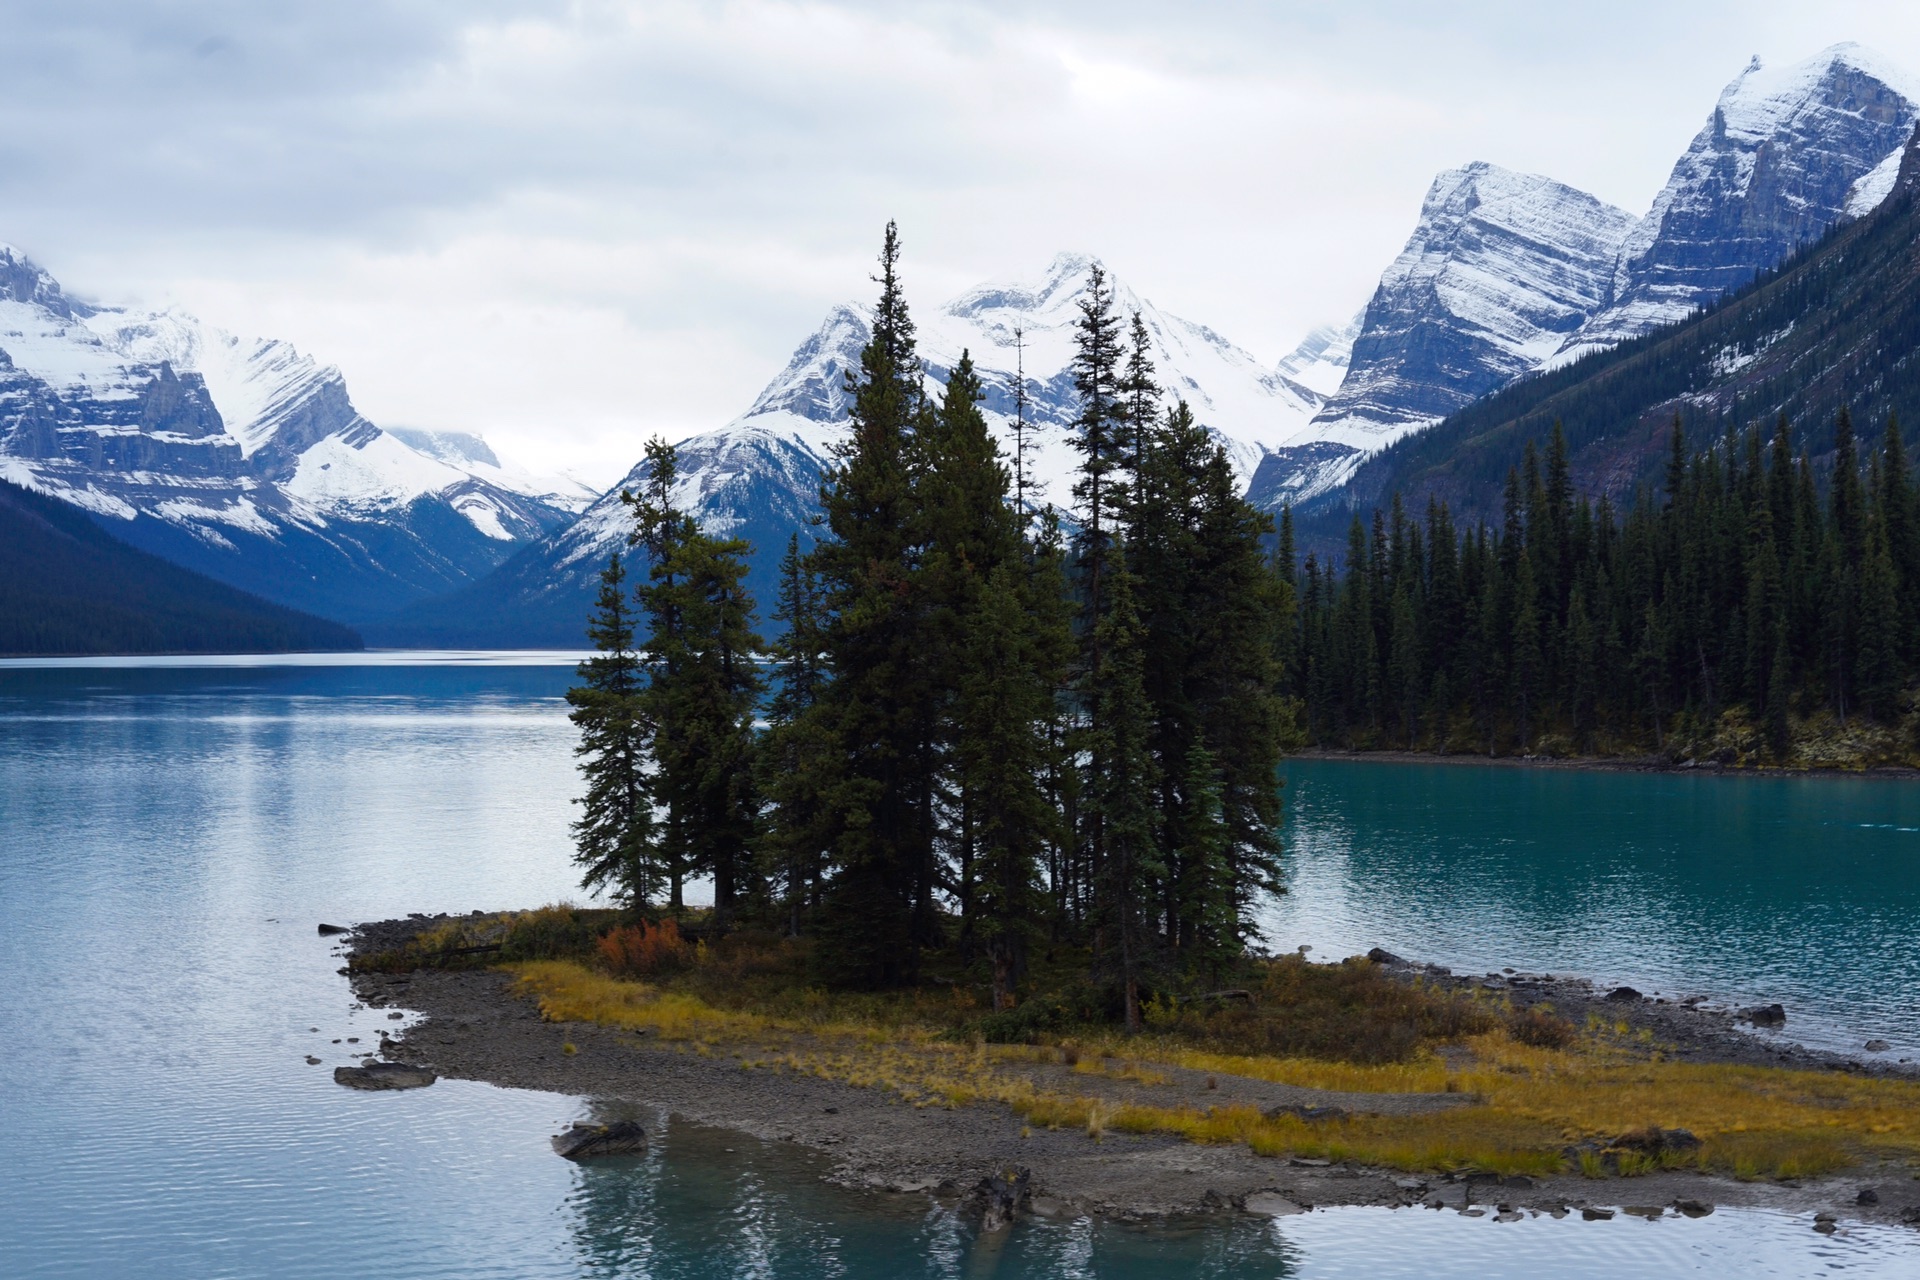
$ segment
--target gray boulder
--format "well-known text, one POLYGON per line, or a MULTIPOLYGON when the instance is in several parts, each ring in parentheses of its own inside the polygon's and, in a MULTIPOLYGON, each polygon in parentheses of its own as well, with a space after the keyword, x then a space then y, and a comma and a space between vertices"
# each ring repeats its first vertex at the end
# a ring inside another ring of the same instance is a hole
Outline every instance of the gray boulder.
POLYGON ((334 1074, 335 1082, 347 1087, 370 1091, 414 1089, 432 1085, 437 1079, 436 1074, 425 1068, 402 1063, 386 1062, 369 1062, 360 1066, 344 1066, 336 1068, 334 1074))
POLYGON ((604 1125, 576 1121, 567 1131, 552 1137, 551 1142, 555 1153, 567 1159, 578 1160, 607 1156, 640 1154, 646 1149, 646 1133, 638 1122, 623 1120, 604 1125))

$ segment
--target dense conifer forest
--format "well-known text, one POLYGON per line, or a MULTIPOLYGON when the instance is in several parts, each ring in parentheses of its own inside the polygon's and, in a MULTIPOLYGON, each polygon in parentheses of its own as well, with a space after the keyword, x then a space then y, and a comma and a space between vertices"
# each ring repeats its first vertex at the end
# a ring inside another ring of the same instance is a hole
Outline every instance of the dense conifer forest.
POLYGON ((1888 417, 1879 447, 1862 449, 1844 409, 1832 426, 1833 471, 1823 491, 1783 416, 1769 435, 1756 427, 1690 447, 1678 418, 1670 425, 1664 486, 1640 490, 1624 514, 1574 495, 1564 434, 1554 430, 1543 458, 1531 445, 1505 480, 1500 526, 1456 530, 1446 505, 1433 500, 1416 516, 1397 503, 1351 525, 1343 569, 1309 555, 1295 576, 1290 523, 1282 521, 1279 558, 1298 591, 1299 625, 1284 664, 1310 740, 1324 746, 1482 752, 1618 755, 1669 751, 1680 737, 1686 751, 1732 763, 1792 763, 1796 741, 1813 731, 1906 726, 1891 753, 1912 751, 1910 685, 1920 670, 1920 507, 1896 418, 1888 417))
POLYGON ((1084 948, 1125 1022, 1139 1026, 1143 991, 1218 974, 1248 943, 1254 896, 1278 885, 1278 766, 1290 723, 1282 669, 1291 594, 1267 549, 1274 523, 1243 500, 1229 460, 1187 409, 1157 387, 1143 325, 1116 312, 1110 288, 1097 273, 1078 324, 1079 478, 1071 514, 1030 505, 1021 446, 1004 458, 980 411, 981 381, 964 358, 938 398, 928 397, 900 281, 898 236, 887 228, 872 336, 850 381, 851 430, 822 489, 823 530, 811 553, 789 543, 771 616, 781 629, 768 647, 753 634, 742 543, 708 537, 672 505, 674 450, 655 443, 645 492, 626 495, 636 520, 628 556, 611 558, 590 627, 597 651, 571 694, 587 791, 576 831, 586 881, 643 914, 677 910, 688 877, 712 876, 717 929, 750 917, 813 938, 820 977, 836 986, 882 988, 920 981, 924 956, 946 949, 989 970, 995 1010, 1011 1009, 1035 946, 1084 948))

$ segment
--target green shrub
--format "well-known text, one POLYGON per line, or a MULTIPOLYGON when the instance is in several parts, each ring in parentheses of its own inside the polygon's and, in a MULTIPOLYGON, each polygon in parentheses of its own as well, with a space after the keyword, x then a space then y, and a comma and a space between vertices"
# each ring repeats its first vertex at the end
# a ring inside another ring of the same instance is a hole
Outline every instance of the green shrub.
POLYGON ((584 957, 591 954, 605 925, 611 923, 612 912, 587 913, 567 906, 551 906, 517 914, 502 940, 498 960, 510 962, 584 957), (597 922, 595 916, 607 918, 597 922))

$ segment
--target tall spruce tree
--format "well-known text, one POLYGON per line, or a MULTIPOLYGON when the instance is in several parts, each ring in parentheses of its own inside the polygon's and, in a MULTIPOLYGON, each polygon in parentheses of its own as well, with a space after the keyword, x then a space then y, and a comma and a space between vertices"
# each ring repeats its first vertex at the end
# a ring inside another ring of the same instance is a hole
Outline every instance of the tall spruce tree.
POLYGON ((1141 1029, 1141 985, 1159 950, 1153 920, 1157 883, 1165 873, 1153 797, 1160 784, 1150 748, 1151 710, 1144 688, 1140 622, 1134 606, 1130 575, 1119 561, 1110 577, 1110 609, 1101 622, 1102 677, 1095 685, 1091 755, 1100 764, 1088 781, 1086 804, 1098 817, 1104 841, 1103 857, 1095 867, 1095 917, 1102 931, 1105 955, 1101 958, 1120 985, 1127 1030, 1141 1029))
POLYGON ((653 726, 654 788, 668 835, 672 907, 680 909, 683 878, 703 874, 713 877, 716 928, 728 929, 753 876, 758 803, 753 787, 754 713, 764 686, 756 665, 761 642, 753 630, 753 602, 745 587, 747 542, 706 536, 691 517, 671 506, 678 457, 671 444, 655 439, 647 448, 652 470, 643 496, 636 500, 635 540, 649 549, 650 579, 636 592, 651 632, 645 645, 648 679, 643 701, 653 726))
POLYGON ((572 824, 583 887, 591 891, 605 891, 629 910, 647 911, 661 887, 663 876, 653 843, 652 806, 646 767, 650 736, 642 705, 642 664, 635 646, 634 620, 626 588, 626 572, 619 550, 613 551, 603 572, 587 632, 596 652, 577 668, 581 683, 568 690, 569 718, 582 735, 575 751, 586 787, 581 816, 572 824))
POLYGON ((921 518, 914 439, 929 417, 910 317, 898 273, 900 245, 896 226, 888 223, 880 259, 880 294, 858 372, 848 372, 849 432, 821 489, 827 535, 812 553, 826 612, 821 647, 831 676, 820 692, 819 713, 833 744, 834 776, 823 780, 820 804, 834 871, 822 907, 817 957, 824 978, 838 984, 881 988, 915 979, 921 950, 935 939, 931 916, 935 879, 932 690, 928 687, 926 607, 919 572, 921 518))
POLYGON ((800 553, 798 533, 791 536, 779 569, 779 585, 774 619, 785 628, 769 649, 774 668, 774 692, 766 707, 767 726, 757 755, 760 791, 767 807, 761 858, 767 873, 782 882, 789 934, 799 937, 810 912, 815 908, 827 862, 820 801, 826 790, 824 773, 833 743, 816 709, 827 674, 824 664, 820 589, 810 561, 800 553))

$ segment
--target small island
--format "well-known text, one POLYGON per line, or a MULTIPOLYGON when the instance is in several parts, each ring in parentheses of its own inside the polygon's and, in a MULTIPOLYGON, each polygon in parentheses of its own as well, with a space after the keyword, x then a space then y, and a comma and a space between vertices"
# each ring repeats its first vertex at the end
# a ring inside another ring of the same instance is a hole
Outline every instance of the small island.
POLYGON ((380 1045, 383 1056, 456 1077, 585 1096, 611 1115, 648 1107, 823 1152, 836 1182, 879 1191, 965 1194, 995 1172, 1029 1169, 1031 1212, 1142 1217, 1234 1211, 1277 1213, 1328 1205, 1428 1206, 1475 1213, 1702 1214, 1717 1206, 1758 1206, 1886 1222, 1920 1222, 1919 1080, 1909 1068, 1810 1051, 1741 1027, 1776 1015, 1663 1002, 1544 975, 1455 976, 1383 954, 1318 965, 1297 954, 1243 959, 1228 989, 1148 1003, 1143 1031, 1129 1035, 1097 989, 1080 981, 1089 957, 1064 951, 1035 965, 1044 994, 998 1014, 989 1011, 990 985, 953 952, 930 957, 924 983, 883 993, 830 993, 812 981, 808 942, 744 927, 710 942, 710 912, 650 927, 613 911, 560 908, 382 922, 355 931, 349 966, 356 995, 370 1005, 422 1011, 428 1019, 380 1045))

